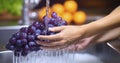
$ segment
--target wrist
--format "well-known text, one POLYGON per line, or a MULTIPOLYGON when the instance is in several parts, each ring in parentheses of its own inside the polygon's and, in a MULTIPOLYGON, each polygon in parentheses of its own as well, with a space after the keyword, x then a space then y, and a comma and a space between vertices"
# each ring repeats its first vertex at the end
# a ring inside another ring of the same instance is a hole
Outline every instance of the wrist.
POLYGON ((102 32, 103 32, 104 28, 103 24, 98 23, 101 21, 95 21, 93 22, 92 22, 83 26, 84 30, 86 31, 85 34, 85 38, 95 35, 99 32, 99 33, 102 32))
POLYGON ((89 28, 87 24, 83 25, 78 26, 77 30, 78 29, 77 33, 78 32, 79 33, 77 34, 81 36, 82 34, 82 38, 86 38, 88 33, 88 30, 89 28))

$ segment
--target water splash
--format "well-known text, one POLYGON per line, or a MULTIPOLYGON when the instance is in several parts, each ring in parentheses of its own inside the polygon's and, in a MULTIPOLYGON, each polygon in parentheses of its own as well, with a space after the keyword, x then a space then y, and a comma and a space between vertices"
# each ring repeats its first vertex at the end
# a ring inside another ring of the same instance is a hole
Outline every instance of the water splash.
POLYGON ((74 56, 73 54, 73 59, 71 61, 67 59, 69 57, 69 53, 71 53, 66 49, 63 49, 59 50, 40 50, 36 52, 32 52, 30 53, 26 56, 21 56, 21 53, 19 57, 18 56, 14 56, 13 59, 13 63, 49 63, 47 62, 52 63, 74 63, 74 56))
POLYGON ((45 35, 47 35, 48 25, 49 19, 48 21, 49 15, 49 10, 50 4, 50 0, 46 0, 46 14, 45 25, 46 31, 45 35))

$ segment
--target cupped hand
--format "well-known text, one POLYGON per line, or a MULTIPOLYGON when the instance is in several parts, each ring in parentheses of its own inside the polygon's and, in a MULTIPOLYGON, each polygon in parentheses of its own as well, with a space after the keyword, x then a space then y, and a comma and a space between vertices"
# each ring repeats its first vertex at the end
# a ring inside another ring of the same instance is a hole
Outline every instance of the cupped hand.
POLYGON ((94 40, 95 36, 90 36, 92 37, 85 38, 81 40, 77 43, 70 46, 68 48, 69 51, 80 51, 85 49, 91 45, 95 44, 94 43, 94 40))
POLYGON ((43 35, 39 35, 38 37, 39 39, 48 40, 53 41, 51 42, 44 42, 38 41, 36 42, 44 47, 42 48, 49 48, 47 49, 51 48, 54 49, 55 48, 56 49, 68 47, 69 45, 77 43, 83 38, 85 33, 86 33, 86 31, 84 27, 85 26, 72 26, 68 25, 70 26, 63 26, 57 27, 49 28, 50 31, 55 32, 60 32, 54 35, 47 35, 49 36, 43 35))

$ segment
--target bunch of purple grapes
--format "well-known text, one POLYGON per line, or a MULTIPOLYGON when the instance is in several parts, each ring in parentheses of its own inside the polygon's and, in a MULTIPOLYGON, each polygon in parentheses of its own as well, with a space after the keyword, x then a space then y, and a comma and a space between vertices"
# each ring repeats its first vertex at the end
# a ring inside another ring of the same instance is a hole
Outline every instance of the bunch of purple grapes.
POLYGON ((9 40, 8 44, 6 46, 7 49, 14 51, 15 56, 19 56, 20 55, 25 56, 29 53, 33 51, 34 51, 43 50, 41 49, 40 48, 41 45, 39 45, 36 43, 36 39, 37 40, 48 42, 51 42, 49 40, 45 40, 39 39, 36 37, 39 35, 48 35, 57 34, 54 32, 52 32, 47 29, 50 27, 60 26, 67 25, 66 21, 62 20, 62 18, 57 16, 57 13, 53 12, 51 16, 51 18, 48 18, 46 15, 43 19, 41 23, 39 20, 34 22, 29 27, 25 27, 21 28, 18 32, 13 34, 11 38, 9 40))

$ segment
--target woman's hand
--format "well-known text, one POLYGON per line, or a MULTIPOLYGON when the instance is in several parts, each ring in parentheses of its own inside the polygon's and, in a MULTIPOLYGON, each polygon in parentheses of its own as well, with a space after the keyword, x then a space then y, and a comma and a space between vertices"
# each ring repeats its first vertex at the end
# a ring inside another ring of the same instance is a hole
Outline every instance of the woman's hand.
POLYGON ((84 24, 83 26, 63 26, 51 28, 50 27, 50 31, 55 32, 60 32, 54 35, 52 35, 44 36, 46 35, 42 36, 43 35, 38 36, 39 39, 47 40, 54 41, 52 42, 42 42, 38 41, 37 43, 41 45, 43 45, 44 48, 63 48, 67 47, 72 44, 74 44, 78 42, 83 38, 85 33, 86 33, 86 29, 84 28, 84 24))
POLYGON ((93 41, 95 36, 90 36, 92 37, 82 39, 82 40, 77 43, 70 46, 68 48, 69 51, 80 51, 86 49, 88 46, 93 45, 92 39, 93 41))

